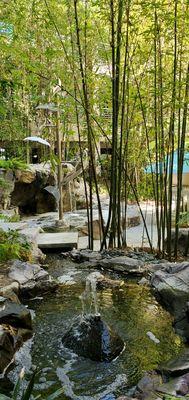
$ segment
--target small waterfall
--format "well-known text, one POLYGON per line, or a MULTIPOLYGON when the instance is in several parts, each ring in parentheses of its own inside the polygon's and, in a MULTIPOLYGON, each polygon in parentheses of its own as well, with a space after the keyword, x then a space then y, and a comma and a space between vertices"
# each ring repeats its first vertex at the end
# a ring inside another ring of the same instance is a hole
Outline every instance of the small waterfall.
POLYGON ((102 277, 101 273, 97 272, 92 272, 94 273, 89 274, 87 278, 86 279, 86 284, 84 292, 80 295, 80 299, 82 304, 82 317, 83 317, 88 314, 92 314, 96 316, 100 315, 99 311, 96 286, 97 288, 97 282, 98 278, 102 277))

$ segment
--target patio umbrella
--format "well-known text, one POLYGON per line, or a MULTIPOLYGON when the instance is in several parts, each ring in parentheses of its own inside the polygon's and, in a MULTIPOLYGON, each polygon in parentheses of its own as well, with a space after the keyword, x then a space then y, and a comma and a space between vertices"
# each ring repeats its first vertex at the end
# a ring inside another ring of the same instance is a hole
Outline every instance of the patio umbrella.
POLYGON ((27 136, 24 140, 24 141, 28 141, 37 142, 39 143, 50 147, 51 146, 49 142, 44 139, 40 138, 42 137, 34 136, 29 136, 28 138, 27 136))
MULTIPOLYGON (((162 172, 163 170, 163 162, 159 162, 156 168, 156 163, 148 164, 145 168, 145 173, 152 173, 150 172, 156 173, 156 170, 158 174, 162 172)), ((187 152, 184 153, 183 168, 183 174, 188 173, 189 173, 189 153, 187 152)), ((173 174, 177 174, 178 168, 178 151, 177 149, 174 153, 173 160, 173 174)), ((170 153, 168 156, 168 172, 169 174, 170 164, 169 166, 170 160, 170 153)))

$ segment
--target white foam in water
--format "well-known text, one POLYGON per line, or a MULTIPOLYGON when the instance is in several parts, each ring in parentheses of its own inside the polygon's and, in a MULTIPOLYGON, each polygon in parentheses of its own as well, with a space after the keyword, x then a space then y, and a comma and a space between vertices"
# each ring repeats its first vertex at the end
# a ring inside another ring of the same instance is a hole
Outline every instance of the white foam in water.
POLYGON ((106 396, 111 394, 124 384, 124 386, 127 382, 127 378, 125 374, 121 374, 117 375, 115 380, 109 385, 108 384, 108 388, 101 392, 93 396, 88 396, 82 395, 84 396, 79 396, 74 393, 74 383, 71 381, 67 375, 68 372, 71 371, 73 363, 76 361, 74 358, 68 361, 67 361, 64 367, 65 368, 57 368, 56 372, 58 377, 64 388, 64 392, 66 396, 67 396, 73 400, 100 400, 106 396))
POLYGON ((57 278, 58 282, 64 284, 69 285, 76 284, 76 283, 73 278, 73 275, 75 275, 79 272, 77 271, 72 270, 63 275, 57 278))
POLYGON ((33 337, 25 342, 15 354, 14 360, 15 360, 16 367, 8 373, 8 375, 9 379, 13 382, 16 382, 18 376, 24 365, 24 367, 26 371, 27 372, 31 370, 32 364, 31 350, 33 342, 33 337))
MULTIPOLYGON (((68 373, 73 370, 73 364, 78 361, 78 356, 73 353, 69 353, 70 359, 66 361, 63 368, 59 367, 56 369, 57 376, 64 388, 64 392, 66 396, 73 400, 101 400, 107 396, 111 396, 118 388, 127 383, 127 378, 125 374, 118 374, 113 382, 105 389, 100 393, 96 394, 93 396, 83 395, 79 395, 75 394, 74 389, 75 383, 69 379, 68 373)), ((84 292, 80 295, 80 299, 82 303, 82 312, 81 319, 85 317, 87 313, 88 314, 92 314, 99 315, 97 292, 96 288, 97 286, 97 279, 103 276, 100 272, 93 272, 87 276, 86 280, 86 284, 84 292)), ((79 336, 80 332, 75 331, 75 337, 79 336)), ((87 319, 85 319, 85 323, 87 324, 87 319)))

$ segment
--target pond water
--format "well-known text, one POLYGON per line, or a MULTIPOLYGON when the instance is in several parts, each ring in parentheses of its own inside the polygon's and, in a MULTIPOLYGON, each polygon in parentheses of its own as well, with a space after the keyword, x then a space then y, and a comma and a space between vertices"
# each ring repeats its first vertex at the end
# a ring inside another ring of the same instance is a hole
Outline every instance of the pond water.
MULTIPOLYGON (((169 359, 180 351, 183 345, 181 340, 173 331, 171 317, 156 301, 149 289, 134 282, 128 281, 120 288, 113 289, 107 288, 98 292, 97 297, 102 319, 108 323, 120 336, 125 341, 125 349, 117 359, 110 363, 104 363, 96 362, 77 356, 63 346, 61 340, 64 334, 71 324, 74 318, 83 312, 79 297, 84 290, 86 277, 91 271, 84 265, 78 265, 58 257, 48 257, 49 270, 59 281, 64 283, 58 291, 43 299, 37 299, 28 303, 29 308, 33 309, 35 313, 34 324, 34 336, 32 341, 26 342, 24 348, 17 354, 18 370, 23 363, 29 368, 34 364, 42 370, 35 387, 35 393, 42 393, 43 398, 63 385, 65 389, 64 394, 59 397, 63 400, 69 399, 80 400, 112 400, 122 394, 137 383, 145 371, 156 368, 158 364, 169 359), (159 340, 159 344, 150 338, 149 331, 159 340)), ((9 374, 10 379, 14 379, 17 370, 9 374)))

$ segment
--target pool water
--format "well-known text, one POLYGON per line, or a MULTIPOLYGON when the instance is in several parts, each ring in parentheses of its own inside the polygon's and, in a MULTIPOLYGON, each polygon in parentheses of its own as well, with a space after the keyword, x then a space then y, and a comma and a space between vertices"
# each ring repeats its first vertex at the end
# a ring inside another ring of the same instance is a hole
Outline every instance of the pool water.
MULTIPOLYGON (((25 344, 25 350, 21 349, 21 355, 17 357, 19 360, 17 370, 25 363, 30 370, 31 365, 35 365, 41 369, 41 373, 35 385, 35 394, 41 393, 43 398, 60 387, 64 386, 64 394, 59 397, 63 400, 69 399, 80 400, 113 400, 122 394, 126 394, 127 390, 136 384, 145 371, 156 368, 159 364, 169 359, 179 353, 183 346, 182 340, 174 332, 172 326, 172 320, 169 314, 159 305, 148 287, 143 286, 131 281, 125 281, 124 285, 119 288, 108 288, 98 291, 97 296, 98 304, 102 318, 118 333, 125 343, 125 348, 118 358, 110 363, 95 362, 78 356, 62 345, 62 337, 73 321, 82 311, 82 305, 79 297, 84 290, 86 277, 91 271, 83 265, 78 265, 62 259, 49 258, 49 270, 59 281, 63 283, 58 291, 42 299, 37 299, 28 303, 29 308, 33 309, 35 313, 34 322, 34 335, 33 340, 25 344)), ((15 375, 15 371, 10 374, 11 380, 15 375)))

